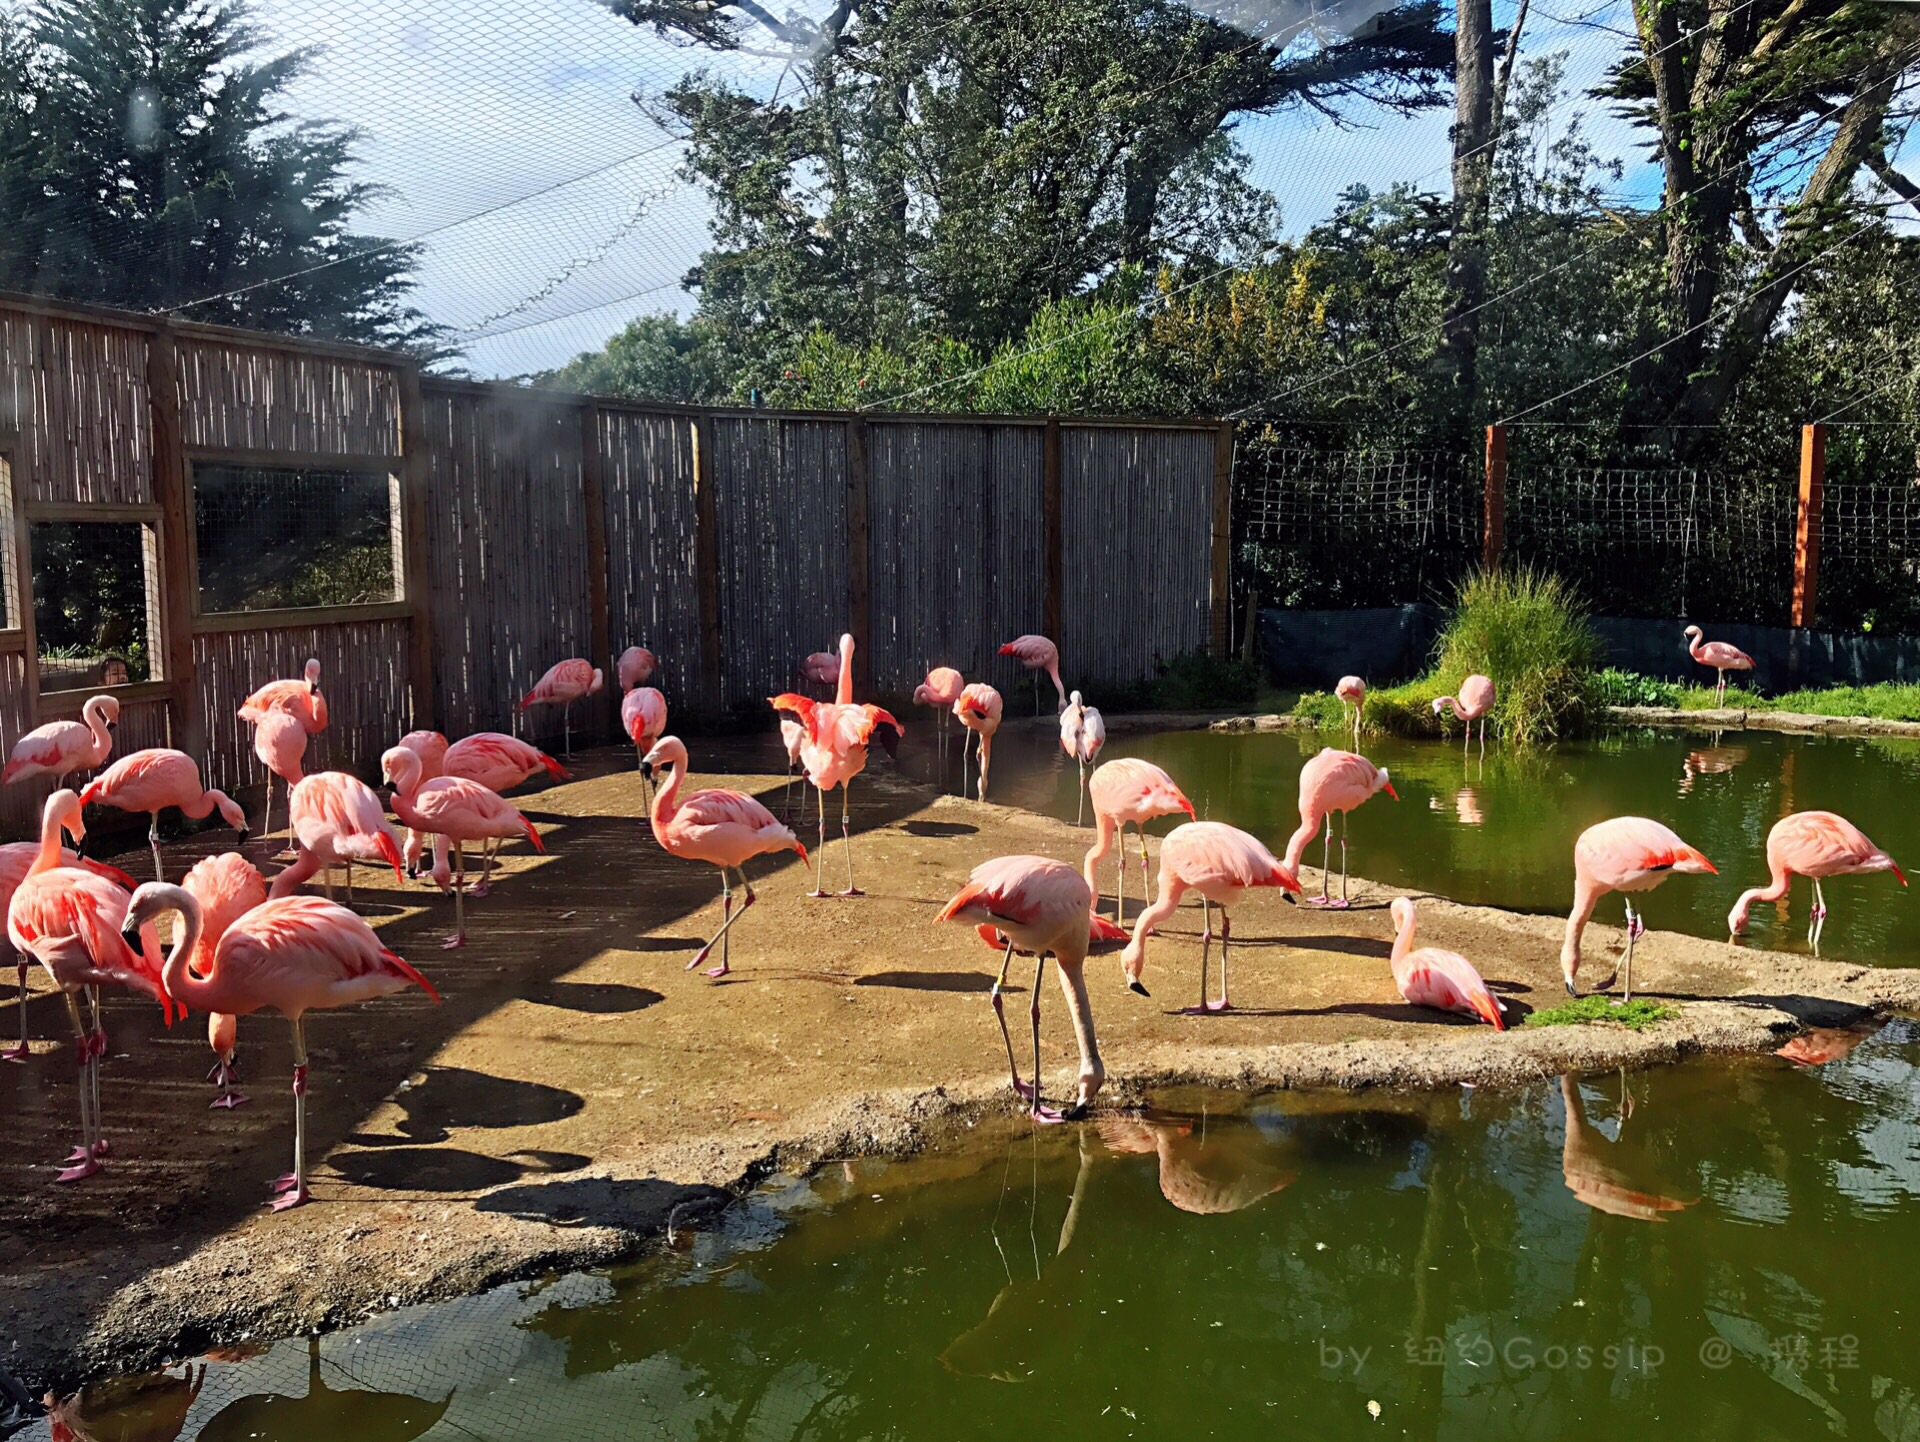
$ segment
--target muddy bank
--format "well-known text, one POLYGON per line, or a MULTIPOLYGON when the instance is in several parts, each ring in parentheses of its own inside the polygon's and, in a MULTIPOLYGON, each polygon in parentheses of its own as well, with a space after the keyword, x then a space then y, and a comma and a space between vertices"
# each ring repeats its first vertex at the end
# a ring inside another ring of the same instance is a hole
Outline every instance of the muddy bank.
MULTIPOLYGON (((13 1325, 0 1364, 35 1388, 216 1345, 339 1325, 388 1307, 472 1291, 506 1279, 608 1262, 700 1217, 764 1174, 851 1153, 909 1154, 1011 1100, 987 994, 999 961, 964 927, 932 925, 931 916, 980 859, 1025 850, 1078 860, 1090 833, 1023 812, 939 797, 881 764, 854 788, 859 900, 811 900, 798 862, 751 869, 760 901, 734 929, 734 975, 719 984, 682 969, 719 914, 712 870, 665 857, 646 835, 630 754, 609 753, 580 780, 524 799, 552 855, 509 854, 507 878, 470 910, 471 945, 441 952, 447 905, 429 891, 361 875, 356 903, 448 996, 440 1008, 412 995, 309 1020, 315 1205, 276 1217, 259 1206, 290 1145, 287 1028, 268 1016, 243 1023, 241 1069, 253 1104, 234 1113, 207 1110, 205 1036, 196 1025, 165 1032, 153 1008, 114 1005, 104 1101, 114 1158, 106 1175, 77 1189, 52 1186, 52 1165, 70 1143, 73 1075, 56 999, 37 992, 29 1011, 37 1053, 27 1066, 0 1069, 0 1109, 15 1120, 0 1167, 0 1303, 13 1325)), ((1401 1005, 1390 980, 1388 889, 1360 881, 1350 912, 1288 907, 1264 894, 1235 911, 1234 1013, 1198 1019, 1177 1014, 1198 993, 1198 909, 1181 913, 1148 950, 1149 1002, 1125 993, 1111 955, 1089 962, 1093 1003, 1110 1080, 1101 1105, 1127 1106, 1158 1085, 1405 1087, 1509 1084, 1559 1072, 1773 1048, 1806 1025, 1840 1022, 1864 1009, 1920 1006, 1920 972, 1825 963, 1654 932, 1637 948, 1636 986, 1681 1004, 1680 1017, 1641 1035, 1604 1027, 1519 1030, 1503 1034, 1401 1005)), ((1559 1001, 1558 921, 1434 902, 1422 905, 1422 939, 1471 956, 1519 1016, 1559 1001)), ((1056 985, 1042 983, 1044 1077, 1054 1097, 1069 1085, 1077 1064, 1056 985)), ((768 768, 768 747, 732 742, 695 747, 696 781, 723 765, 768 768)), ((1619 929, 1592 928, 1583 982, 1604 981, 1619 929)), ((1009 1015, 1024 1023, 1032 963, 1016 963, 1009 1015)), ((735 779, 778 808, 783 784, 764 771, 735 779)), ((824 855, 829 882, 845 883, 838 835, 824 855)), ((190 846, 168 855, 169 872, 193 859, 190 846)))
POLYGON ((1646 725, 1712 731, 1755 729, 1794 733, 1920 738, 1920 723, 1859 716, 1838 716, 1738 708, 1691 710, 1662 707, 1608 707, 1607 719, 1621 724, 1646 725))

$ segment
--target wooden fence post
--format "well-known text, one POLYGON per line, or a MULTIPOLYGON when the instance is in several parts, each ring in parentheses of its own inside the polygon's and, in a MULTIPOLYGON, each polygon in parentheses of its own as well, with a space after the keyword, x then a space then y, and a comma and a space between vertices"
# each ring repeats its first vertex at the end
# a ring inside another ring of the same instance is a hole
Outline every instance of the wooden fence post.
POLYGON ((1791 625, 1796 628, 1810 628, 1815 624, 1824 490, 1826 426, 1818 424, 1803 425, 1802 434, 1791 612, 1791 625))
POLYGON ((692 422, 692 472, 695 508, 695 562, 699 621, 701 634, 701 665, 700 692, 702 705, 711 715, 721 711, 721 633, 717 520, 712 465, 712 416, 702 411, 692 422))
POLYGON ((608 607, 609 584, 600 407, 590 399, 578 411, 582 467, 581 474, 586 539, 589 625, 589 649, 595 666, 607 665, 609 684, 598 703, 590 707, 594 736, 603 739, 611 734, 610 719, 619 694, 613 671, 611 620, 608 607))
POLYGON ((1486 429, 1482 568, 1488 571, 1499 569, 1504 552, 1506 517, 1507 453, 1507 428, 1501 425, 1489 425, 1486 429))
MULTIPOLYGON (((1223 420, 1216 431, 1212 475, 1210 585, 1210 651, 1215 657, 1224 659, 1231 654, 1231 541, 1230 526, 1232 471, 1235 441, 1235 424, 1223 420)), ((1249 636, 1256 618, 1249 610, 1249 636)))
POLYGON ((436 687, 434 668, 435 644, 431 601, 432 581, 428 536, 429 493, 431 469, 421 377, 416 363, 402 365, 398 374, 401 434, 402 544, 403 585, 411 611, 409 622, 409 673, 414 729, 438 730, 436 687))
POLYGON ((1048 418, 1043 434, 1043 568, 1044 582, 1042 631, 1058 647, 1062 642, 1064 599, 1064 535, 1061 426, 1058 418, 1048 418))
POLYGON ((865 657, 869 670, 864 691, 880 689, 872 657, 872 612, 870 582, 870 546, 868 424, 864 418, 855 415, 845 421, 845 438, 847 475, 846 528, 849 633, 854 637, 857 657, 865 657))
POLYGON ((147 341, 147 378, 151 420, 152 484, 161 512, 161 637, 148 639, 162 659, 162 677, 168 685, 169 725, 173 747, 197 758, 207 755, 206 719, 199 706, 193 657, 194 578, 192 561, 189 483, 179 399, 177 341, 171 323, 163 322, 147 341))

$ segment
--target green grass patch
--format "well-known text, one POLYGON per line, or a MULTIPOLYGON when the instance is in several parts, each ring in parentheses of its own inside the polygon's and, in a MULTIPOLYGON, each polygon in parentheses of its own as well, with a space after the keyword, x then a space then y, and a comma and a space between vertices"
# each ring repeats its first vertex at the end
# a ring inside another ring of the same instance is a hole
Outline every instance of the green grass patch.
POLYGON ((1716 698, 1713 686, 1684 685, 1611 668, 1596 673, 1592 679, 1592 693, 1597 706, 1654 706, 1694 711, 1725 708, 1920 722, 1920 685, 1885 683, 1862 687, 1846 686, 1793 691, 1774 696, 1760 696, 1742 688, 1729 686, 1723 701, 1716 698))
POLYGON ((1550 1009, 1537 1010, 1524 1017, 1523 1025, 1529 1027, 1547 1027, 1601 1023, 1618 1025, 1637 1032, 1678 1015, 1678 1007, 1641 998, 1632 1000, 1623 1006, 1616 1006, 1605 995, 1589 994, 1550 1009))

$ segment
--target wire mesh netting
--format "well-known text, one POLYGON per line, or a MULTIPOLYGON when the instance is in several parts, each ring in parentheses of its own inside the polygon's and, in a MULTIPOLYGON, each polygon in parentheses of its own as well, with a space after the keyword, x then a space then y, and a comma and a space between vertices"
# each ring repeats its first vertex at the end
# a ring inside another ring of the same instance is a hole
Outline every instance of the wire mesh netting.
POLYGON ((1905 427, 1837 426, 1828 435, 1816 622, 1824 628, 1920 632, 1920 432, 1905 427))
POLYGON ((1315 608, 1376 606, 1445 598, 1480 554, 1482 517, 1477 468, 1469 456, 1437 451, 1356 449, 1334 450, 1256 444, 1237 455, 1233 504, 1236 552, 1243 587, 1254 585, 1263 604, 1315 608))
POLYGON ((41 690, 48 692, 91 688, 150 680, 150 638, 157 633, 158 585, 156 539, 152 528, 137 522, 36 522, 29 526, 35 630, 41 690))
POLYGON ((386 471, 199 465, 194 469, 193 492, 200 609, 205 613, 348 605, 394 600, 400 596, 399 561, 400 522, 397 483, 386 471))

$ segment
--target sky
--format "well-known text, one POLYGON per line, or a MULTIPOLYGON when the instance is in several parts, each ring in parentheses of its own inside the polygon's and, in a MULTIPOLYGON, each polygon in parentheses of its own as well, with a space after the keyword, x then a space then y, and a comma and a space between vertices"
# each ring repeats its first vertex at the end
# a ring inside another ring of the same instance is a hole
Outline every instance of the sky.
MULTIPOLYGON (((714 53, 669 42, 588 0, 256 0, 255 17, 274 48, 313 47, 311 70, 285 98, 293 118, 348 123, 360 130, 359 177, 383 188, 355 228, 422 246, 416 305, 452 331, 466 369, 480 376, 513 376, 553 367, 598 346, 636 315, 692 308, 680 281, 705 246, 709 211, 703 193, 680 173, 684 150, 643 108, 689 70, 710 67, 753 95, 770 96, 794 82, 778 57, 714 53)), ((1379 190, 1400 181, 1446 190, 1450 110, 1415 117, 1357 114, 1348 129, 1312 112, 1285 113, 1245 123, 1236 137, 1251 159, 1253 181, 1277 196, 1285 232, 1295 236, 1329 214, 1339 194, 1356 181, 1379 190)), ((1657 204, 1660 174, 1644 153, 1644 136, 1580 93, 1597 82, 1621 47, 1629 0, 1544 0, 1531 6, 1521 54, 1565 53, 1571 101, 1600 152, 1626 163, 1621 202, 1657 204)), ((1513 5, 1496 0, 1496 23, 1509 23, 1513 5)), ((1920 135, 1908 136, 1906 159, 1920 159, 1920 135)))

